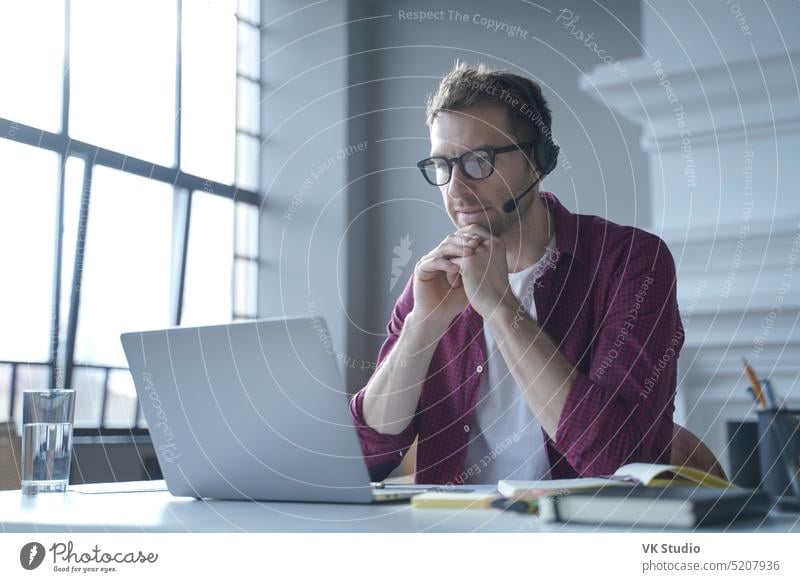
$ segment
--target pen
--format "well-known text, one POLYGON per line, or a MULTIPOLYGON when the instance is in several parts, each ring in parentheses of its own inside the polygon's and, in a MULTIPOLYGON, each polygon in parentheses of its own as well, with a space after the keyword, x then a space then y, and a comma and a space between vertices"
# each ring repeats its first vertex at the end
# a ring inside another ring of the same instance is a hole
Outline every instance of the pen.
POLYGON ((764 389, 764 395, 768 405, 770 408, 775 409, 779 408, 776 396, 770 379, 765 379, 763 383, 764 389))
POLYGON ((491 502, 491 507, 507 511, 531 514, 537 512, 537 503, 536 499, 525 500, 523 499, 500 498, 491 502))

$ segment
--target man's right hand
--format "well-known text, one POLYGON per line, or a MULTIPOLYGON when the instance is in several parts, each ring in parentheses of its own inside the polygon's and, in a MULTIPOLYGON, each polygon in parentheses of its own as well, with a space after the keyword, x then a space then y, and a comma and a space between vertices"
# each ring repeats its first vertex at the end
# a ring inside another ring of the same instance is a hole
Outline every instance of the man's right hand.
POLYGON ((460 267, 449 259, 471 255, 482 240, 478 234, 451 234, 415 265, 413 286, 414 306, 405 316, 404 323, 394 346, 370 379, 364 391, 363 404, 363 419, 366 425, 382 434, 399 435, 408 428, 415 416, 420 396, 438 341, 453 319, 469 304, 461 281, 460 267))
POLYGON ((481 243, 481 238, 476 235, 465 235, 454 233, 445 238, 437 247, 422 257, 415 267, 414 278, 414 319, 420 323, 432 323, 445 327, 466 307, 468 303, 459 272, 459 266, 452 262, 451 258, 471 255, 481 243))

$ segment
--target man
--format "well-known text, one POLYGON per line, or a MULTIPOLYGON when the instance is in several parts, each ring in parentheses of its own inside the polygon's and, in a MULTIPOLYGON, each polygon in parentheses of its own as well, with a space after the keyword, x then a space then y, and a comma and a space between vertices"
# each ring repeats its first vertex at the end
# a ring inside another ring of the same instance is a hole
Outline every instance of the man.
POLYGON ((456 230, 419 261, 393 311, 375 371, 367 385, 351 399, 351 410, 372 479, 383 480, 399 463, 417 437, 416 483, 492 483, 501 478, 532 479, 606 475, 629 462, 669 462, 677 362, 684 335, 677 304, 674 260, 662 240, 649 233, 592 216, 571 214, 552 193, 540 191, 538 182, 555 167, 558 148, 550 137, 551 113, 537 83, 511 73, 457 64, 428 101, 427 123, 430 130, 431 156, 418 164, 426 180, 440 188, 445 207, 456 230))

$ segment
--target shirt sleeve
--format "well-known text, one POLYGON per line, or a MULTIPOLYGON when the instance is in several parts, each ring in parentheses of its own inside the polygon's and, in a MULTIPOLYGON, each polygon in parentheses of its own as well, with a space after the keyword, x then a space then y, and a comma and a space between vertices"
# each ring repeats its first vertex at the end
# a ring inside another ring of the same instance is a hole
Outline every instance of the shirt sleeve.
MULTIPOLYGON (((371 480, 382 481, 398 466, 417 435, 417 427, 416 416, 405 430, 398 435, 384 434, 377 431, 366 424, 363 413, 364 387, 350 399, 350 409, 371 480)), ((406 317, 413 307, 413 273, 396 303, 387 326, 387 337, 380 348, 376 364, 376 370, 388 356, 399 337, 406 317)))
POLYGON ((684 331, 678 310, 674 261, 665 243, 654 235, 635 229, 634 237, 611 277, 607 294, 605 316, 596 336, 588 374, 578 373, 569 392, 558 424, 554 446, 581 476, 609 475, 625 464, 633 462, 667 462, 671 439, 678 356, 684 341, 684 331))

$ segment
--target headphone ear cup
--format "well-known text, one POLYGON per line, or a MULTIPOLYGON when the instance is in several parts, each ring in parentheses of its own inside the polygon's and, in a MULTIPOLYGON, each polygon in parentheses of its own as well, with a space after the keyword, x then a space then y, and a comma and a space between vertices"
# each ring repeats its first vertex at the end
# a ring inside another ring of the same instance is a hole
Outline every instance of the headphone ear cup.
MULTIPOLYGON (((537 167, 542 176, 549 174, 555 169, 560 148, 554 144, 550 135, 545 136, 539 131, 537 137, 533 150, 533 154, 537 167)), ((532 94, 527 87, 512 78, 506 80, 517 89, 531 109, 541 118, 532 94)))
POLYGON ((548 167, 547 174, 551 173, 557 166, 558 155, 560 150, 559 146, 555 145, 552 141, 548 140, 548 146, 547 144, 548 154, 548 167))
POLYGON ((560 148, 548 139, 544 140, 539 140, 535 145, 535 158, 538 166, 543 175, 546 175, 552 172, 556 168, 558 153, 560 148))

